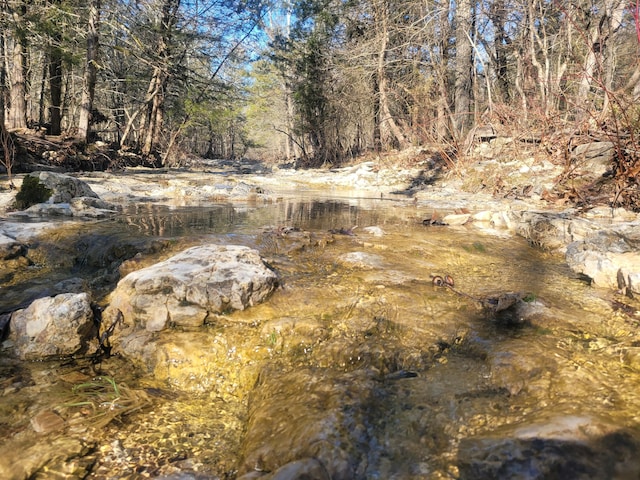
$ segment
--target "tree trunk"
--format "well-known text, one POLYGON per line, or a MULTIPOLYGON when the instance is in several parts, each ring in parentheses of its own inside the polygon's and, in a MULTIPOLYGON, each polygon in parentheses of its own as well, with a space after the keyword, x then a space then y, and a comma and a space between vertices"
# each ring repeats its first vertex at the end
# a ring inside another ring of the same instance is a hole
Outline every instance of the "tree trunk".
MULTIPOLYGON (((14 156, 14 146, 10 134, 6 131, 5 124, 5 103, 6 89, 5 85, 6 75, 5 63, 3 61, 0 65, 0 146, 2 149, 2 157, 0 157, 0 164, 4 166, 7 172, 10 189, 14 189, 12 171, 14 156)), ((5 54, 4 34, 0 34, 0 58, 3 58, 5 54)))
POLYGON ((504 104, 508 104, 511 100, 509 79, 508 78, 508 48, 511 42, 505 30, 505 20, 508 12, 505 0, 502 0, 493 2, 490 8, 490 17, 495 28, 494 47, 495 52, 494 67, 497 83, 498 101, 504 104))
MULTIPOLYGON (((54 45, 50 50, 49 55, 49 82, 51 103, 49 120, 50 122, 50 135, 60 135, 61 131, 61 127, 62 81, 62 56, 60 48, 54 45)), ((56 35, 56 41, 61 41, 61 35, 56 35)))
POLYGON ((471 119, 472 74, 473 62, 473 52, 472 45, 467 36, 473 31, 473 8, 470 0, 460 0, 455 11, 456 27, 456 45, 455 68, 454 101, 454 117, 456 134, 458 138, 462 137, 470 127, 471 119))
POLYGON ((48 75, 49 69, 49 65, 47 61, 43 61, 43 67, 41 76, 40 87, 40 93, 38 101, 38 124, 43 126, 46 121, 45 110, 45 100, 46 86, 48 75))
POLYGON ((161 20, 158 26, 160 32, 157 41, 158 64, 154 67, 152 76, 145 100, 147 109, 146 114, 143 118, 141 153, 146 156, 155 151, 159 142, 164 117, 163 113, 165 98, 165 90, 169 78, 170 62, 170 54, 169 50, 172 40, 172 30, 177 18, 177 14, 180 4, 180 0, 164 0, 161 20))
POLYGON ((389 40, 388 21, 389 23, 389 6, 386 0, 380 0, 374 8, 374 15, 376 19, 376 24, 378 28, 377 35, 378 43, 376 79, 375 84, 378 102, 376 111, 377 131, 375 131, 374 136, 378 135, 379 139, 379 146, 383 149, 389 146, 396 146, 402 148, 406 147, 407 141, 403 133, 392 115, 390 105, 390 100, 388 94, 388 84, 386 68, 387 52, 389 40))
POLYGON ((26 14, 26 4, 21 2, 18 7, 11 12, 15 28, 13 39, 13 46, 11 54, 12 64, 10 75, 10 91, 9 108, 7 122, 8 127, 14 129, 27 128, 26 77, 26 43, 25 32, 21 30, 24 23, 23 18, 26 14))
POLYGON ((451 7, 449 3, 446 8, 441 8, 437 18, 437 26, 434 32, 434 40, 440 55, 437 63, 434 67, 434 74, 437 87, 435 105, 436 116, 434 129, 433 131, 438 142, 443 142, 450 141, 452 137, 453 117, 451 109, 449 90, 449 81, 447 73, 447 67, 450 62, 449 40, 452 30, 450 21, 451 11, 451 7))
POLYGON ((148 155, 153 152, 158 142, 159 132, 162 126, 162 110, 164 106, 164 91, 166 79, 161 67, 155 67, 154 71, 147 94, 147 107, 146 115, 143 120, 143 126, 142 131, 143 133, 141 151, 142 155, 148 155))
POLYGON ((99 26, 101 6, 101 0, 92 0, 89 10, 86 59, 86 62, 83 83, 81 105, 78 126, 78 138, 86 142, 89 135, 91 115, 93 104, 97 74, 97 59, 99 47, 99 26))
POLYGON ((285 143, 285 155, 288 163, 298 157, 299 154, 298 149, 293 139, 294 133, 295 105, 293 95, 293 90, 289 82, 285 80, 284 92, 286 108, 286 129, 287 131, 285 143))
POLYGON ((612 53, 609 45, 611 37, 620 28, 627 3, 621 0, 605 0, 602 15, 598 18, 593 19, 594 24, 587 34, 588 48, 583 67, 577 101, 578 108, 582 109, 584 114, 592 104, 589 98, 589 94, 594 83, 603 91, 604 103, 600 115, 602 119, 608 112, 609 104, 608 100, 611 89, 612 72, 607 70, 612 67, 612 53))
MULTIPOLYGON (((0 35, 0 59, 4 59, 0 63, 0 128, 5 129, 5 101, 7 93, 6 90, 6 63, 4 62, 5 54, 5 36, 3 31, 0 35)), ((0 9, 0 14, 3 13, 0 9)))

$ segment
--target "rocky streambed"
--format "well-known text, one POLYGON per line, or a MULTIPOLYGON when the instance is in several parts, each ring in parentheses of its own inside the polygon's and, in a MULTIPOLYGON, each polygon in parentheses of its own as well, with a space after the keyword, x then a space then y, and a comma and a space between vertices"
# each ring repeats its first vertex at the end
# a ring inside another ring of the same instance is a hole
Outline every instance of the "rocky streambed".
MULTIPOLYGON (((403 168, 370 162, 334 170, 268 171, 260 164, 202 164, 190 171, 132 171, 116 174, 36 175, 55 197, 24 211, 3 213, 0 241, 4 341, 0 366, 3 445, 0 473, 3 478, 334 478, 638 478, 638 461, 638 320, 636 299, 640 261, 637 248, 638 217, 631 212, 601 207, 579 210, 543 201, 545 187, 560 173, 550 164, 523 161, 507 171, 536 174, 508 195, 488 195, 463 176, 445 173, 428 157, 403 168)), ((9 207, 13 193, 5 192, 0 203, 9 207)), ((476 169, 496 169, 488 161, 476 169)))

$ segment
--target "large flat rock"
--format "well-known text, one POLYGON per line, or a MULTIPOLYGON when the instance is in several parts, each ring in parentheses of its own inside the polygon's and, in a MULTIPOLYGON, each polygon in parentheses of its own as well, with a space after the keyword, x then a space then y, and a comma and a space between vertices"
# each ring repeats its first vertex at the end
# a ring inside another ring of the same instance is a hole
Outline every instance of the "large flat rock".
POLYGON ((105 320, 113 319, 121 311, 124 323, 135 330, 160 331, 172 325, 185 326, 198 326, 204 324, 208 315, 234 310, 241 310, 261 302, 274 290, 277 284, 277 275, 265 265, 257 251, 243 246, 204 245, 188 249, 164 261, 144 269, 133 272, 120 281, 111 297, 110 305, 105 312, 105 320))

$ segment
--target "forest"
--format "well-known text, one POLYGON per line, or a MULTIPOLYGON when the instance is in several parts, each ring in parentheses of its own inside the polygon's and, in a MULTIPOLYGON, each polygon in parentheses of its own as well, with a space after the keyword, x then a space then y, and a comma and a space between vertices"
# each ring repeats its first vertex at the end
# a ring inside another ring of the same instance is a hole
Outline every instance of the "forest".
POLYGON ((84 147, 100 140, 119 152, 132 151, 151 165, 175 166, 191 155, 212 158, 250 157, 273 162, 295 162, 300 166, 338 165, 369 152, 389 152, 420 145, 436 145, 453 160, 462 155, 478 130, 488 127, 503 134, 532 138, 550 150, 567 150, 575 134, 616 140, 618 171, 633 179, 640 170, 637 136, 640 132, 640 3, 623 0, 495 0, 446 2, 437 0, 4 0, 0 1, 0 91, 1 163, 9 172, 20 168, 19 135, 25 133, 69 140, 84 147))

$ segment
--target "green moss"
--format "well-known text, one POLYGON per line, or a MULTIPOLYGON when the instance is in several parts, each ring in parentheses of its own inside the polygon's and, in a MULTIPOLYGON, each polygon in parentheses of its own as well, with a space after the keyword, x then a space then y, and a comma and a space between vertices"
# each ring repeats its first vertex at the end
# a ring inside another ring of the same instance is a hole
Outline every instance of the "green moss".
POLYGON ((40 182, 38 178, 28 175, 23 180, 20 191, 16 194, 15 203, 16 208, 22 210, 26 209, 33 205, 45 202, 50 198, 52 191, 42 184, 40 182))

